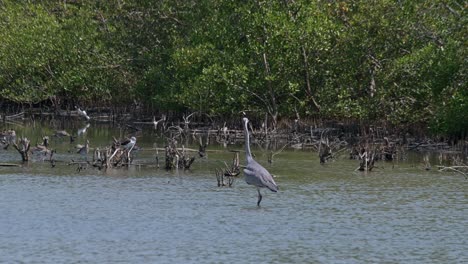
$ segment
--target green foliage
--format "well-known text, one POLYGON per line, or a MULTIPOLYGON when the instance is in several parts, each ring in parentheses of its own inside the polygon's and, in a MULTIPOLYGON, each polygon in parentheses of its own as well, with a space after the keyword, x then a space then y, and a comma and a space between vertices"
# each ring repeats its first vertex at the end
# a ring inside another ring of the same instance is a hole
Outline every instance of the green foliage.
POLYGON ((32 102, 44 100, 56 92, 48 81, 50 64, 58 60, 57 53, 59 49, 55 41, 51 36, 56 36, 60 26, 55 19, 50 17, 44 8, 37 6, 26 6, 6 2, 1 6, 0 39, 0 52, 1 56, 0 63, 0 88, 2 92, 2 96, 7 99, 19 102, 32 102))
POLYGON ((451 96, 452 97, 441 105, 436 113, 435 118, 431 120, 431 128, 434 132, 446 134, 451 135, 456 135, 461 137, 465 136, 466 137, 468 133, 468 89, 461 89, 451 96))
POLYGON ((212 115, 232 116, 242 110, 250 110, 259 116, 270 115, 274 126, 279 117, 290 117, 296 114, 326 118, 351 118, 370 122, 383 121, 398 125, 416 122, 430 124, 433 133, 466 134, 467 91, 466 78, 466 8, 456 1, 435 0, 425 1, 309 1, 305 0, 287 1, 182 1, 178 0, 144 1, 31 1, 19 4, 14 1, 2 1, 0 8, 0 88, 2 99, 18 102, 39 102, 55 96, 69 100, 115 103, 139 100, 159 110, 171 111, 199 111, 212 115))
POLYGON ((7 1, 1 6, 0 13, 1 20, 0 29, 0 53, 3 57, 0 61, 0 87, 3 98, 18 102, 38 102, 57 95, 62 96, 67 99, 108 101, 112 99, 116 100, 120 97, 114 95, 112 88, 119 85, 119 72, 118 57, 114 56, 101 39, 101 32, 98 24, 94 17, 95 13, 89 9, 68 5, 66 9, 61 5, 53 9, 37 4, 21 4, 7 1))

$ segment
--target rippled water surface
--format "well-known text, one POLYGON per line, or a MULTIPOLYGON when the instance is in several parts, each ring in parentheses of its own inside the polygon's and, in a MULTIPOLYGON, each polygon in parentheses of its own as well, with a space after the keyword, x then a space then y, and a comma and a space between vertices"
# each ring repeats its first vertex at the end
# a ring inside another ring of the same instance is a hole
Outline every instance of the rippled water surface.
MULTIPOLYGON (((376 170, 367 174, 354 171, 358 164, 343 158, 323 166, 319 164, 317 154, 309 151, 285 151, 277 155, 273 164, 268 166, 265 153, 256 148, 257 160, 275 175, 280 191, 276 194, 262 189, 264 196, 260 209, 256 205, 256 190, 239 178, 232 188, 216 186, 215 168, 224 166, 223 161, 230 162, 232 155, 227 149, 242 149, 242 145, 225 148, 215 147, 220 151, 208 153, 208 159, 197 159, 190 171, 167 171, 160 169, 134 166, 128 169, 109 170, 105 172, 90 168, 78 172, 75 165, 67 165, 67 161, 82 159, 71 151, 69 142, 53 141, 52 145, 59 149, 57 166, 53 168, 46 162, 34 161, 23 167, 0 167, 0 263, 289 263, 463 263, 468 261, 468 225, 467 180, 456 174, 422 170, 418 161, 395 163, 379 163, 376 170)), ((119 131, 90 127, 86 135, 76 138, 79 144, 86 136, 94 146, 108 144, 112 136, 119 136, 119 131)), ((155 152, 146 150, 152 147, 156 136, 148 133, 137 140, 143 149, 134 162, 153 161, 155 152)), ((0 151, 0 162, 17 162, 19 155, 12 149, 0 151)), ((36 139, 38 133, 48 132, 47 128, 20 128, 16 130, 36 139)))

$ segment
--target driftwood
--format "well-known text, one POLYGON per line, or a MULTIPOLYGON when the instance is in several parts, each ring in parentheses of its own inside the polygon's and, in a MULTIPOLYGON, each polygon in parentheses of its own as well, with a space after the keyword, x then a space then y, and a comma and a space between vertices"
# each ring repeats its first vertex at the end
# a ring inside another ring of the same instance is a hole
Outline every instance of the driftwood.
POLYGON ((463 175, 465 179, 468 179, 468 166, 438 166, 438 170, 441 171, 451 171, 459 173, 463 175))

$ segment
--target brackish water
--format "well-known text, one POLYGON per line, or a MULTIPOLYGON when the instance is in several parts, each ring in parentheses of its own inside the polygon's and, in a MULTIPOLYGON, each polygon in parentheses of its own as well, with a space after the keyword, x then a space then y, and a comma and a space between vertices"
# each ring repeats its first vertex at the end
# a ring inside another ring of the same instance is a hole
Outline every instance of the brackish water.
MULTIPOLYGON (((166 171, 162 169, 133 166, 127 169, 113 169, 105 172, 90 168, 77 172, 76 165, 68 166, 67 161, 83 159, 71 150, 73 145, 89 139, 92 147, 109 145, 112 136, 118 137, 125 133, 118 129, 94 124, 71 145, 68 141, 52 140, 50 145, 58 150, 56 168, 37 159, 22 167, 0 167, 0 263, 466 263, 468 259, 468 181, 458 174, 423 170, 420 163, 423 157, 415 155, 407 161, 395 163, 377 163, 378 168, 369 173, 354 172, 359 163, 342 158, 320 166, 316 152, 286 150, 276 156, 273 164, 269 165, 262 151, 255 148, 256 159, 275 175, 280 191, 276 194, 263 189, 264 197, 260 209, 256 205, 256 190, 239 178, 232 188, 216 186, 214 169, 231 160, 233 155, 227 149, 243 149, 242 145, 231 145, 225 149, 220 146, 208 146, 219 151, 208 153, 208 159, 197 159, 191 170, 166 171)), ((138 138, 138 145, 143 148, 135 159, 135 163, 154 161, 155 151, 145 151, 161 140, 149 127, 138 138)), ((51 126, 27 124, 15 127, 19 136, 28 136, 34 144, 43 134, 53 134, 51 126)), ((0 162, 18 162, 19 156, 14 149, 0 151, 0 162)), ((66 128, 76 133, 77 126, 66 128)))

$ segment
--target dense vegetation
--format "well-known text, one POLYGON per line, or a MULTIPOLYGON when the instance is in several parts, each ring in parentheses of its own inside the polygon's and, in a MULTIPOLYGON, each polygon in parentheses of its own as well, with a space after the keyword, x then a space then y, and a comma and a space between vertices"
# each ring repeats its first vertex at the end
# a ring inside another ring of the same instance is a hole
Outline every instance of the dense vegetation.
POLYGON ((2 102, 30 103, 49 102, 59 106, 72 101, 87 105, 120 104, 138 101, 162 111, 201 111, 209 115, 230 116, 244 109, 268 114, 274 126, 281 117, 310 116, 331 119, 353 118, 357 120, 378 121, 403 126, 416 122, 429 125, 436 133, 466 136, 468 124, 467 51, 467 2, 450 0, 409 1, 381 0, 317 1, 295 0, 272 1, 162 0, 118 0, 106 1, 60 0, 24 1, 2 0, 0 4, 0 89, 2 102))

